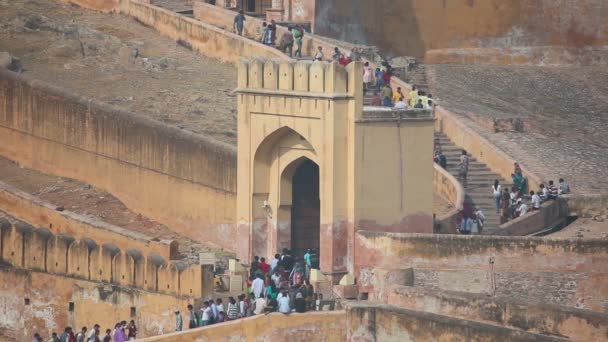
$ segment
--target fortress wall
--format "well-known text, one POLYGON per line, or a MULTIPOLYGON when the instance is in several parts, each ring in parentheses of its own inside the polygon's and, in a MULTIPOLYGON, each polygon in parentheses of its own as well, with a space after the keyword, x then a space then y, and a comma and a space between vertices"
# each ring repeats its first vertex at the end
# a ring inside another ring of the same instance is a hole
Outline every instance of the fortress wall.
POLYGON ((347 340, 352 341, 509 341, 520 342, 527 341, 550 342, 566 341, 565 339, 549 336, 545 336, 485 323, 471 321, 424 312, 419 312, 387 305, 377 305, 361 303, 349 303, 347 310, 348 333, 347 340))
POLYGON ((608 8, 603 0, 515 0, 511 1, 495 0, 383 0, 374 2, 358 0, 316 1, 315 33, 337 39, 379 46, 382 50, 397 55, 408 55, 426 59, 426 63, 474 63, 559 64, 563 63, 584 65, 606 63, 605 51, 608 44, 608 8))
POLYGON ((92 184, 113 194, 132 210, 170 226, 175 231, 199 241, 229 248, 233 246, 236 197, 236 153, 232 147, 183 131, 93 100, 88 100, 61 89, 0 69, 0 133, 4 138, 0 148, 0 154, 25 166, 49 173, 80 180, 92 184))
POLYGON ((393 286, 390 290, 387 302, 393 305, 413 310, 426 312, 464 319, 499 325, 540 334, 567 337, 575 341, 600 341, 608 334, 608 315, 592 311, 542 303, 531 303, 522 301, 516 298, 507 300, 481 295, 458 292, 428 290, 405 286, 393 286))
POLYGON ((152 292, 158 292, 177 296, 198 297, 202 296, 202 270, 200 265, 189 266, 179 261, 170 261, 155 253, 147 250, 122 249, 111 243, 102 243, 86 237, 76 239, 68 234, 54 234, 44 227, 38 228, 23 222, 12 224, 5 219, 0 219, 0 261, 15 268, 49 273, 81 279, 139 288, 152 292))
POLYGON ((215 341, 219 342, 238 341, 284 341, 288 336, 291 341, 344 341, 346 336, 346 316, 343 310, 332 312, 311 312, 304 314, 293 313, 289 315, 277 313, 256 316, 201 328, 160 336, 152 337, 141 340, 143 342, 153 342, 158 341, 166 342, 215 341))
POLYGON ((107 243, 115 245, 124 250, 131 248, 156 253, 169 261, 177 252, 177 243, 169 240, 161 241, 155 241, 149 236, 109 224, 102 221, 97 221, 85 216, 68 211, 57 211, 55 206, 36 197, 21 191, 0 181, 0 208, 9 215, 32 224, 38 227, 44 227, 54 234, 67 234, 78 239, 87 237, 103 244, 107 243))
POLYGON ((35 332, 47 337, 53 332, 62 332, 65 326, 71 326, 76 330, 85 325, 90 329, 97 323, 102 327, 102 336, 107 328, 113 328, 115 323, 124 320, 135 320, 138 328, 138 337, 152 336, 175 331, 175 308, 184 311, 191 298, 144 291, 128 287, 104 284, 96 281, 85 280, 37 271, 18 269, 6 264, 0 264, 0 341, 31 341, 35 332), (70 303, 73 303, 73 311, 70 311, 70 303), (29 298, 29 304, 24 301, 29 298))
POLYGON ((236 63, 241 57, 259 57, 283 59, 290 59, 285 55, 277 50, 230 32, 224 31, 206 23, 199 21, 141 1, 131 0, 124 0, 120 8, 121 12, 133 17, 145 25, 153 27, 161 34, 177 40, 186 42, 195 50, 208 57, 216 58, 225 62, 236 63))
POLYGON ((544 238, 406 234, 360 232, 356 234, 355 247, 357 251, 355 255, 356 272, 362 291, 368 290, 372 293, 381 293, 385 288, 374 288, 375 273, 379 274, 382 269, 413 272, 411 285, 431 289, 468 292, 493 295, 499 297, 517 297, 524 301, 541 302, 580 307, 602 312, 608 312, 608 307, 605 300, 608 296, 608 245, 602 240, 564 240, 544 238))

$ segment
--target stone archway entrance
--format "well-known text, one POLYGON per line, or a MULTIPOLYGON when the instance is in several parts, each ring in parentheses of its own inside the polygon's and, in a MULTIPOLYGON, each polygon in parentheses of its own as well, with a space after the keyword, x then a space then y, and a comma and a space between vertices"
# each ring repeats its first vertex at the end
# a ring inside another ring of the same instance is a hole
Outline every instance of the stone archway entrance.
POLYGON ((291 243, 292 255, 299 257, 303 256, 307 248, 314 248, 319 250, 320 244, 320 208, 319 185, 319 166, 310 160, 306 160, 297 168, 293 176, 292 187, 291 228, 291 243))

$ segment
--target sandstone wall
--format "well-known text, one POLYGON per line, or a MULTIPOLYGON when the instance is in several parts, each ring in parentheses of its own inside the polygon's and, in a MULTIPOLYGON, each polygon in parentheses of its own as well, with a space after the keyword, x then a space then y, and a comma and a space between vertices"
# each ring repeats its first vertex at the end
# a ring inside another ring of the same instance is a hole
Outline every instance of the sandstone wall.
POLYGON ((381 46, 382 50, 398 55, 411 55, 421 58, 426 57, 428 63, 508 63, 525 64, 532 63, 555 64, 561 63, 582 64, 595 64, 608 62, 606 55, 608 40, 608 10, 604 0, 515 0, 511 1, 497 0, 391 0, 373 1, 351 0, 316 1, 315 33, 343 40, 381 46))
POLYGON ((261 315, 188 331, 145 339, 141 342, 151 342, 155 341, 170 342, 209 341, 227 342, 236 341, 245 341, 249 342, 258 341, 344 341, 346 334, 346 319, 343 311, 335 312, 315 312, 303 314, 292 314, 288 315, 277 313, 261 315))
POLYGON ((35 332, 39 332, 47 340, 53 332, 61 333, 66 326, 72 326, 76 331, 85 325, 91 330, 94 324, 100 324, 104 335, 107 328, 113 328, 115 323, 124 320, 135 320, 138 327, 138 337, 151 336, 174 331, 175 318, 173 311, 178 308, 185 312, 189 299, 179 297, 118 286, 105 285, 99 282, 78 279, 34 271, 16 269, 5 264, 0 264, 0 340, 14 342, 31 341, 35 332))
POLYGON ((515 342, 526 341, 546 342, 553 341, 568 341, 565 339, 535 334, 499 326, 422 312, 385 305, 369 305, 352 303, 347 310, 348 333, 347 340, 352 341, 511 341, 515 342))
POLYGON ((5 219, 0 219, 0 259, 3 264, 11 265, 15 268, 44 272, 81 279, 142 289, 155 292, 193 297, 202 295, 202 271, 200 265, 188 266, 181 262, 172 262, 155 253, 146 250, 122 249, 111 243, 102 243, 86 237, 76 239, 70 234, 54 234, 45 228, 37 228, 22 222, 11 224, 5 219))
POLYGON ((608 312, 608 245, 602 240, 562 240, 545 238, 402 234, 359 232, 356 236, 356 250, 355 261, 359 285, 362 292, 381 293, 390 282, 379 285, 378 278, 382 270, 394 270, 395 275, 401 272, 412 273, 409 285, 430 289, 437 289, 486 294, 499 297, 515 297, 532 302, 541 302, 580 307, 602 312, 608 312))
POLYGON ((428 290, 404 286, 395 286, 390 291, 388 302, 393 305, 419 311, 427 312, 470 320, 479 321, 522 330, 530 332, 569 338, 574 341, 599 341, 608 335, 608 315, 591 311, 541 303, 539 304, 528 303, 515 298, 504 300, 483 295, 477 295, 459 292, 428 290))
POLYGON ((0 133, 3 137, 0 154, 25 166, 49 173, 80 180, 92 184, 113 194, 133 210, 167 225, 176 231, 204 243, 210 243, 229 248, 233 246, 235 214, 236 170, 236 154, 233 148, 211 140, 173 128, 105 104, 83 98, 60 89, 10 72, 0 70, 0 133))

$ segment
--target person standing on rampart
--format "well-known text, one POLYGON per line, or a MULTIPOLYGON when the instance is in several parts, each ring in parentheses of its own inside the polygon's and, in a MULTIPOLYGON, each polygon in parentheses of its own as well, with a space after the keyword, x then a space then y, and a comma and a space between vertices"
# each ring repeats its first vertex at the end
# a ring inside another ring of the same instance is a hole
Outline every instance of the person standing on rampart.
POLYGON ((238 33, 238 35, 242 36, 244 27, 244 23, 246 19, 242 10, 240 10, 238 14, 234 17, 234 24, 233 22, 235 33, 238 33))

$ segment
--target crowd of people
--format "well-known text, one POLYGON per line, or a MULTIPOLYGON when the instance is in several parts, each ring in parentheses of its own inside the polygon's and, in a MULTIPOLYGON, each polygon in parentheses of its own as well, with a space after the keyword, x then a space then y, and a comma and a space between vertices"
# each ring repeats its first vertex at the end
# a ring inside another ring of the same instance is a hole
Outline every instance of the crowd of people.
MULTIPOLYGON (((137 336, 137 328, 134 320, 132 320, 128 323, 125 321, 119 322, 115 324, 114 329, 106 329, 104 334, 101 333, 101 328, 99 324, 95 324, 90 331, 86 326, 82 327, 80 331, 76 332, 73 331, 72 327, 66 327, 60 336, 56 332, 52 332, 51 337, 46 340, 48 342, 122 342, 135 340, 137 336)), ((45 341, 42 337, 38 332, 34 334, 33 342, 43 342, 45 341)))
POLYGON ((237 298, 229 297, 226 303, 220 298, 203 302, 202 306, 197 309, 192 304, 188 305, 186 313, 187 325, 184 325, 184 317, 179 309, 175 311, 176 321, 175 331, 181 331, 186 328, 190 329, 272 312, 280 312, 286 314, 293 312, 301 313, 318 309, 318 303, 322 298, 321 294, 316 294, 309 280, 311 270, 319 268, 319 258, 316 249, 308 249, 301 259, 293 256, 289 250, 285 249, 281 254, 276 254, 269 264, 264 257, 255 256, 249 270, 248 284, 246 293, 240 294, 237 298))

